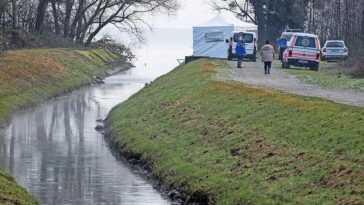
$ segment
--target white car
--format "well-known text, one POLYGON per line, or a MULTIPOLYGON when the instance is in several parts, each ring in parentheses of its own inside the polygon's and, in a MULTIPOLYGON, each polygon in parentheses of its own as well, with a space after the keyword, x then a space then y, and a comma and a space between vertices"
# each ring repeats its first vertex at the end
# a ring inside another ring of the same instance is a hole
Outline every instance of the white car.
POLYGON ((347 47, 345 46, 345 42, 341 40, 328 40, 322 49, 321 54, 321 59, 324 60, 344 60, 348 58, 349 51, 347 47))

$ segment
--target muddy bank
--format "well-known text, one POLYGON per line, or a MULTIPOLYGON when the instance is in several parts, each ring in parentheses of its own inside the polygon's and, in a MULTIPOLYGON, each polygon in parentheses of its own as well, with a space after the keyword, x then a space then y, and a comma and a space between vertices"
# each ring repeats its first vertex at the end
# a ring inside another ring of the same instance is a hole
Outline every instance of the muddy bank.
POLYGON ((141 155, 126 150, 127 145, 116 142, 112 140, 113 133, 111 129, 106 118, 104 129, 106 126, 106 130, 102 129, 100 132, 104 133, 105 140, 109 145, 110 148, 115 156, 128 163, 142 174, 152 183, 154 188, 160 191, 162 195, 172 200, 172 203, 178 205, 203 205, 210 204, 209 201, 211 201, 206 193, 202 191, 192 193, 185 190, 181 187, 166 183, 161 176, 158 175, 153 172, 153 164, 149 161, 143 160, 141 155))

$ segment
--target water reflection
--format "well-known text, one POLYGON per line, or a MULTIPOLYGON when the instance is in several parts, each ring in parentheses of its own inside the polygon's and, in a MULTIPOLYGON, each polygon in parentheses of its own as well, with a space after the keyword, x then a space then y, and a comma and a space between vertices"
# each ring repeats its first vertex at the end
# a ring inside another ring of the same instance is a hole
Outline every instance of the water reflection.
MULTIPOLYGON (((138 68, 107 78, 105 85, 82 89, 64 97, 43 104, 36 108, 15 114, 7 128, 0 130, 0 165, 14 175, 19 183, 33 193, 42 204, 54 205, 59 204, 123 204, 127 205, 148 204, 169 204, 145 179, 113 156, 102 136, 93 129, 97 124, 96 120, 105 118, 112 107, 125 100, 138 91, 148 82, 165 73, 175 66, 177 57, 172 57, 169 62, 148 61, 148 67, 138 68)), ((160 55, 165 59, 167 55, 171 55, 170 50, 160 55)))

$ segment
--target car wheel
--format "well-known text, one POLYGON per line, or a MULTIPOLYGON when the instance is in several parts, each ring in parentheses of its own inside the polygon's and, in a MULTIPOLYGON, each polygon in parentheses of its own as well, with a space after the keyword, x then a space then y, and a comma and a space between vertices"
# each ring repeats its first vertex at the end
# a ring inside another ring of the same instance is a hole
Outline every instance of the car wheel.
POLYGON ((319 71, 319 65, 318 64, 309 68, 311 69, 309 70, 318 71, 319 71))
POLYGON ((282 62, 282 68, 287 68, 284 66, 286 66, 284 62, 282 62))
POLYGON ((287 62, 282 62, 282 67, 288 69, 290 68, 290 64, 287 62))

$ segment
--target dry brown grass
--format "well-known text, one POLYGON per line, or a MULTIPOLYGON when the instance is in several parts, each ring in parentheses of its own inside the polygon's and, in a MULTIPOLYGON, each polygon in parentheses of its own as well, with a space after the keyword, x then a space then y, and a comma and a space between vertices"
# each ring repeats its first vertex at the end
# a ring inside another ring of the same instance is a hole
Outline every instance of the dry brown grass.
POLYGON ((347 75, 351 76, 355 78, 364 78, 364 57, 362 56, 355 56, 357 57, 353 57, 345 61, 341 62, 339 67, 341 68, 342 72, 343 72, 347 75))

